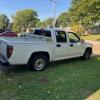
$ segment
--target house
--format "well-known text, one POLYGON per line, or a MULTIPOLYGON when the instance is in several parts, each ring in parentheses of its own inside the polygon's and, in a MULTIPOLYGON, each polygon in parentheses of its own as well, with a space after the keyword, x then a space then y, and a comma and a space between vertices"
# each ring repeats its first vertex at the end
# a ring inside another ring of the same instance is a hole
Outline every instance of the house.
POLYGON ((100 25, 96 26, 95 28, 91 29, 89 29, 89 33, 98 34, 100 35, 100 25))

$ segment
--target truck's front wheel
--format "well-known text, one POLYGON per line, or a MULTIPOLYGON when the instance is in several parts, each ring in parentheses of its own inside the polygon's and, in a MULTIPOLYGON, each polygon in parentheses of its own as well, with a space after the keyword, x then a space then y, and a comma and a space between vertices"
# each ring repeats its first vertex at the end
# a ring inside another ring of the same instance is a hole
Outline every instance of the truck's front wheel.
POLYGON ((82 58, 85 60, 86 60, 90 59, 91 55, 91 53, 90 49, 87 49, 84 54, 82 58))
POLYGON ((46 66, 48 61, 45 55, 38 55, 34 57, 32 57, 30 64, 31 69, 37 71, 42 71, 46 66))

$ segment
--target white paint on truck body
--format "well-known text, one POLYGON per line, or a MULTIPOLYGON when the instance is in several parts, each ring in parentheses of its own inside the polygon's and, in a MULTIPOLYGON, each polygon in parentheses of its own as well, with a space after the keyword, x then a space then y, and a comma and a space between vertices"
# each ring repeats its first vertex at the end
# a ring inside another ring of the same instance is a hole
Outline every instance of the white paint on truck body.
POLYGON ((57 33, 55 32, 61 32, 63 31, 64 33, 64 30, 56 29, 46 29, 44 30, 49 30, 51 33, 51 37, 39 36, 33 34, 29 35, 25 36, 27 37, 22 37, 6 38, 0 38, 0 54, 6 58, 7 60, 11 65, 16 64, 27 64, 29 60, 29 59, 33 53, 38 52, 46 52, 48 53, 50 57, 50 61, 53 61, 65 59, 76 57, 82 56, 84 53, 86 49, 86 48, 91 47, 92 49, 92 44, 78 42, 76 43, 70 43, 69 37, 69 33, 68 35, 66 31, 66 37, 67 41, 65 42, 60 42, 58 43, 57 40, 56 35, 57 33), (7 52, 6 54, 7 49, 7 45, 9 45, 13 46, 13 52, 10 58, 8 60, 7 56, 7 52), (61 46, 62 47, 57 47, 58 44, 61 46), (73 47, 70 46, 73 45, 73 47))

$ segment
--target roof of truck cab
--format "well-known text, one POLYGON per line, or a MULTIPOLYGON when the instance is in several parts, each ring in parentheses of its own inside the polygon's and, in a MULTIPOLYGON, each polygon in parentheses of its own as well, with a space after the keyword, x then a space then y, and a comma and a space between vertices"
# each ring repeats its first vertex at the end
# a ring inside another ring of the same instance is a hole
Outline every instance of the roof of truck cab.
POLYGON ((55 30, 62 31, 71 32, 73 31, 61 28, 35 28, 32 30, 36 31, 34 30, 46 30, 50 31, 55 30))

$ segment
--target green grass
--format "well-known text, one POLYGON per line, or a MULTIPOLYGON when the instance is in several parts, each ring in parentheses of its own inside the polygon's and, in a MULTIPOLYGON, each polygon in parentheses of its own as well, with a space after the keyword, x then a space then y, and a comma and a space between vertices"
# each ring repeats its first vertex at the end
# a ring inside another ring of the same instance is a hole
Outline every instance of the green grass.
POLYGON ((100 35, 88 35, 84 36, 81 36, 81 38, 87 40, 100 41, 100 35))
POLYGON ((41 72, 33 72, 29 71, 23 67, 19 66, 15 68, 10 68, 10 69, 6 71, 6 73, 0 76, 0 100, 83 100, 85 99, 100 89, 100 56, 95 56, 97 57, 93 57, 91 60, 85 61, 83 61, 79 59, 66 60, 64 61, 55 62, 49 65, 48 68, 41 72))

